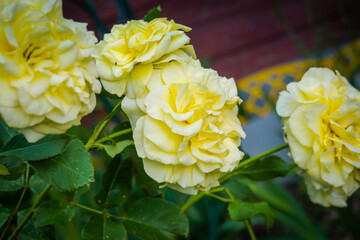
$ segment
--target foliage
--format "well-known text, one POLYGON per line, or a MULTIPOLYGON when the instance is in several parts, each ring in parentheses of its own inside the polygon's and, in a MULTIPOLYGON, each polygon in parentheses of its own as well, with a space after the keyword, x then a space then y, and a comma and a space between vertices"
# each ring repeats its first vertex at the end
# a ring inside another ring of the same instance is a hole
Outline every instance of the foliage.
MULTIPOLYGON (((49 135, 34 143, 29 143, 24 136, 0 121, 0 239, 86 239, 90 240, 127 239, 163 240, 186 239, 234 239, 238 237, 248 238, 248 233, 255 240, 253 229, 269 233, 268 239, 277 239, 281 232, 282 239, 326 239, 324 232, 310 220, 301 202, 289 192, 285 186, 298 186, 292 182, 276 182, 291 173, 295 166, 272 154, 288 146, 286 144, 252 157, 245 153, 245 157, 232 172, 223 173, 219 180, 220 186, 189 196, 162 185, 150 178, 144 169, 142 158, 138 157, 132 136, 132 130, 128 121, 117 123, 114 118, 120 119, 122 98, 116 97, 104 90, 102 97, 110 104, 109 114, 91 131, 82 126, 73 128, 63 135, 49 135)), ((161 15, 161 9, 158 5, 143 18, 148 22, 161 15)), ((357 234, 356 226, 351 226, 353 232, 357 234)), ((351 214, 339 211, 338 215, 345 214, 351 214)), ((355 222, 357 216, 351 216, 355 222)))

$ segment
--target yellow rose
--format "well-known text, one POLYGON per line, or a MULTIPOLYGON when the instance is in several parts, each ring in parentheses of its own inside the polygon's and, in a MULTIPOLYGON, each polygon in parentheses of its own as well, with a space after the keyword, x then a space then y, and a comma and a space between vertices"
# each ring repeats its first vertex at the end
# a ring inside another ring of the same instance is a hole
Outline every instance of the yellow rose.
POLYGON ((105 35, 103 40, 97 44, 97 50, 94 56, 96 60, 96 66, 103 85, 107 91, 120 97, 125 93, 128 97, 133 98, 137 97, 142 94, 143 88, 133 88, 139 85, 135 82, 130 74, 136 64, 149 64, 158 60, 162 57, 179 49, 184 47, 189 41, 189 37, 184 32, 192 30, 185 26, 176 23, 172 20, 169 21, 165 18, 157 18, 148 23, 142 20, 132 20, 123 25, 114 25, 110 33, 105 35))
POLYGON ((285 134, 290 147, 291 155, 297 165, 301 169, 301 173, 305 178, 309 196, 313 202, 326 206, 331 205, 341 207, 346 206, 346 198, 359 188, 360 176, 360 92, 351 86, 346 79, 339 74, 325 68, 311 68, 304 75, 301 81, 288 84, 287 91, 281 92, 276 107, 277 112, 283 119, 285 134))
POLYGON ((80 123, 80 119, 85 115, 93 111, 96 101, 94 92, 100 92, 101 87, 96 77, 95 64, 91 57, 97 40, 93 33, 86 30, 86 24, 73 22, 62 17, 60 1, 49 1, 41 0, 19 1, 2 1, 0 7, 0 116, 7 124, 25 135, 29 142, 34 142, 48 134, 59 134, 63 133, 72 126, 80 123))
POLYGON ((237 90, 234 80, 220 77, 215 71, 201 67, 199 61, 192 60, 188 62, 180 62, 174 61, 157 65, 152 71, 146 92, 143 96, 136 99, 124 98, 122 107, 129 117, 134 130, 133 136, 138 155, 143 158, 144 168, 147 174, 158 182, 164 182, 171 187, 188 194, 196 194, 198 190, 207 190, 218 185, 218 179, 221 173, 231 171, 243 157, 243 153, 238 148, 241 141, 245 136, 237 116, 238 111, 237 104, 240 100, 237 95, 237 90))

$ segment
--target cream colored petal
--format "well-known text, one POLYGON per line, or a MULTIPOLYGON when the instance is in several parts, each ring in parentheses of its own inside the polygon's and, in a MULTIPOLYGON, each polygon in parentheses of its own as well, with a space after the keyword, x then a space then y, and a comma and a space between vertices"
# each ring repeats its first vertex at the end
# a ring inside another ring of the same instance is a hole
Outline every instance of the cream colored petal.
POLYGON ((0 106, 0 114, 3 119, 10 127, 17 128, 24 128, 35 125, 36 124, 40 122, 44 119, 44 116, 38 116, 30 115, 26 114, 22 108, 20 107, 6 107, 0 106))
POLYGON ((165 66, 167 67, 163 69, 162 74, 162 78, 165 83, 166 84, 168 85, 176 83, 186 83, 188 82, 188 78, 186 76, 184 72, 179 66, 179 65, 173 62, 165 66))
POLYGON ((24 67, 22 64, 18 64, 15 62, 11 61, 6 58, 0 53, 0 62, 2 66, 2 69, 6 72, 15 76, 19 76, 23 73, 24 67))
POLYGON ((232 139, 228 138, 225 138, 223 142, 224 146, 229 150, 229 153, 225 158, 223 162, 223 166, 220 170, 220 171, 225 172, 231 171, 238 165, 239 161, 243 158, 244 154, 244 153, 240 151, 237 145, 232 139))
POLYGON ((61 42, 58 46, 57 51, 55 51, 56 56, 57 55, 59 62, 59 69, 65 69, 73 65, 79 53, 79 50, 76 44, 73 42, 69 40, 68 40, 61 42))
POLYGON ((28 142, 31 143, 35 142, 39 140, 45 136, 44 134, 36 132, 37 131, 34 131, 30 128, 26 128, 22 129, 19 129, 18 131, 23 134, 28 142))
POLYGON ((187 122, 182 122, 174 120, 172 117, 167 114, 165 115, 164 116, 164 120, 166 124, 171 130, 173 132, 182 136, 192 136, 198 133, 200 130, 203 124, 203 120, 201 119, 193 123, 189 124, 185 123, 187 122))
POLYGON ((205 173, 209 173, 215 170, 216 169, 220 169, 222 166, 222 164, 217 164, 202 162, 203 161, 198 161, 197 165, 201 171, 205 173))
POLYGON ((319 140, 322 141, 324 137, 323 134, 323 129, 322 127, 324 116, 328 108, 328 106, 323 104, 317 104, 313 106, 306 112, 306 121, 307 125, 315 134, 319 136, 319 140))
POLYGON ((209 154, 203 151, 192 145, 191 146, 191 154, 199 160, 199 161, 203 161, 203 162, 215 164, 220 163, 220 164, 222 163, 222 159, 212 154, 209 154))
POLYGON ((54 109, 48 113, 46 115, 47 118, 55 122, 60 124, 64 124, 77 118, 79 113, 81 110, 81 106, 77 104, 74 104, 69 110, 68 112, 64 113, 62 111, 55 109, 54 109))
POLYGON ((174 174, 174 166, 168 164, 168 165, 160 163, 156 161, 153 161, 147 158, 143 159, 144 168, 145 172, 153 179, 159 183, 165 182, 174 183, 175 179, 174 174))
POLYGON ((154 52, 154 54, 151 59, 153 61, 155 61, 164 55, 168 53, 168 49, 171 43, 171 33, 168 33, 160 40, 156 46, 156 48, 154 52))
POLYGON ((214 187, 216 187, 220 185, 218 181, 219 178, 221 173, 217 171, 216 171, 206 174, 204 180, 201 184, 202 187, 200 188, 199 189, 203 191, 207 191, 214 187))
POLYGON ((147 87, 151 93, 151 91, 155 91, 159 88, 163 86, 164 86, 164 84, 161 77, 160 70, 159 70, 155 68, 154 67, 152 75, 148 83, 147 87))
POLYGON ((133 129, 135 128, 137 120, 141 117, 144 116, 145 113, 142 111, 141 110, 137 104, 135 99, 130 99, 127 97, 126 97, 122 100, 121 107, 128 117, 131 125, 133 129))
POLYGON ((166 53, 169 53, 174 51, 182 47, 190 41, 190 38, 187 36, 181 31, 175 31, 170 34, 174 35, 171 37, 171 41, 170 45, 167 49, 166 53))
POLYGON ((360 154, 352 154, 348 153, 344 152, 346 153, 343 152, 342 154, 342 158, 347 162, 353 166, 358 169, 360 169, 360 154))
POLYGON ((23 109, 27 114, 40 116, 46 114, 52 110, 53 106, 49 104, 45 97, 34 98, 32 97, 23 90, 19 88, 20 102, 20 103, 23 109))
POLYGON ((177 152, 167 152, 162 149, 157 145, 145 137, 144 142, 144 146, 146 154, 146 157, 150 159, 158 162, 164 164, 170 164, 174 165, 179 164, 178 158, 177 156, 177 152))
POLYGON ((14 107, 19 104, 19 100, 18 95, 16 88, 11 87, 7 80, 3 79, 0 79, 0 87, 1 91, 0 98, 0 106, 7 107, 14 107))
POLYGON ((198 193, 198 189, 194 187, 183 188, 180 186, 176 184, 167 184, 166 186, 175 190, 182 193, 190 195, 196 195, 198 193))
POLYGON ((145 137, 144 136, 144 123, 147 117, 145 114, 143 117, 139 118, 137 122, 136 123, 136 127, 133 127, 133 136, 136 149, 137 153, 139 157, 144 158, 146 157, 144 142, 145 137))
POLYGON ((302 105, 296 109, 289 119, 289 128, 290 128, 293 135, 301 144, 307 147, 311 147, 313 140, 313 135, 314 135, 311 130, 307 124, 306 119, 306 115, 308 110, 310 106, 304 105, 302 105))
POLYGON ((348 166, 345 165, 348 165, 344 163, 340 164, 336 162, 337 161, 335 157, 335 148, 333 148, 322 154, 320 156, 320 160, 322 164, 323 168, 321 168, 321 176, 324 181, 336 187, 338 187, 344 185, 348 174, 352 171, 352 167, 348 166), (345 177, 344 175, 345 172, 345 177))
POLYGON ((152 64, 139 64, 134 67, 130 73, 128 78, 127 91, 127 96, 130 98, 135 98, 141 96, 145 89, 145 87, 151 77, 153 69, 153 68, 152 64))
POLYGON ((187 45, 182 48, 165 55, 154 62, 154 64, 158 64, 172 62, 170 61, 184 62, 188 62, 192 59, 196 59, 196 56, 192 45, 187 45))
POLYGON ((150 63, 156 60, 157 60, 158 56, 156 55, 162 55, 161 49, 158 48, 158 44, 152 44, 151 43, 150 48, 146 49, 146 52, 142 55, 135 59, 136 62, 141 63, 141 62, 146 63, 150 63))
POLYGON ((341 105, 340 110, 338 115, 333 114, 335 115, 332 116, 334 120, 338 124, 345 128, 346 128, 350 125, 357 123, 360 121, 360 102, 355 99, 348 99, 341 105))
POLYGON ((161 103, 164 102, 169 102, 170 100, 170 94, 169 90, 166 86, 162 86, 157 89, 150 92, 146 98, 144 103, 146 107, 146 111, 148 115, 155 119, 159 120, 163 120, 163 116, 164 114, 161 107, 161 103))
POLYGON ((69 128, 75 125, 79 125, 80 123, 80 117, 78 117, 78 118, 72 121, 68 122, 64 124, 58 124, 54 122, 48 121, 50 120, 45 120, 42 122, 33 126, 32 129, 34 131, 40 134, 45 134, 43 135, 50 134, 62 134, 66 132, 69 128))
POLYGON ((178 158, 180 163, 182 163, 182 164, 187 166, 195 164, 197 161, 197 159, 193 156, 192 155, 190 151, 190 149, 187 145, 189 144, 186 144, 186 147, 185 152, 184 150, 180 156, 178 156, 178 158))
POLYGON ((145 137, 155 144, 163 151, 170 153, 176 153, 183 139, 183 137, 173 133, 170 130, 163 122, 148 117, 145 121, 144 126, 144 133, 145 137))
POLYGON ((112 64, 106 59, 102 57, 98 57, 100 58, 96 58, 96 68, 98 73, 102 80, 103 79, 108 79, 108 81, 121 80, 122 78, 120 77, 116 78, 113 73, 112 70, 112 64))
POLYGON ((12 25, 9 25, 5 27, 4 30, 5 35, 9 43, 14 47, 19 47, 18 43, 16 38, 14 29, 12 25))
POLYGON ((120 97, 124 94, 127 82, 127 78, 125 78, 119 81, 109 81, 105 79, 102 79, 101 82, 105 90, 112 94, 116 94, 119 98, 120 97))
POLYGON ((318 68, 312 67, 304 74, 301 80, 302 83, 306 86, 310 86, 310 87, 314 85, 314 83, 321 81, 322 82, 327 82, 331 80, 336 77, 336 76, 333 71, 327 68, 318 68))
POLYGON ((204 180, 204 173, 198 169, 198 167, 193 165, 191 166, 186 166, 179 164, 175 166, 174 167, 174 177, 176 182, 183 188, 191 187, 195 186, 200 183, 204 180))
POLYGON ((280 92, 279 98, 276 104, 276 110, 277 114, 281 117, 290 117, 293 112, 299 107, 299 104, 290 93, 286 91, 281 91, 283 92, 280 92))
POLYGON ((303 145, 299 143, 297 139, 296 139, 291 131, 288 126, 287 124, 286 127, 286 128, 290 130, 287 131, 287 137, 290 149, 291 155, 294 161, 297 165, 303 169, 306 169, 306 165, 307 163, 312 157, 314 153, 312 152, 311 148, 303 146, 303 145))
POLYGON ((335 206, 340 207, 345 207, 347 206, 346 201, 346 196, 339 196, 335 197, 331 195, 331 190, 328 188, 321 189, 319 190, 314 188, 314 187, 310 179, 311 178, 305 178, 305 182, 307 187, 307 191, 310 198, 312 202, 319 204, 325 207, 335 206))

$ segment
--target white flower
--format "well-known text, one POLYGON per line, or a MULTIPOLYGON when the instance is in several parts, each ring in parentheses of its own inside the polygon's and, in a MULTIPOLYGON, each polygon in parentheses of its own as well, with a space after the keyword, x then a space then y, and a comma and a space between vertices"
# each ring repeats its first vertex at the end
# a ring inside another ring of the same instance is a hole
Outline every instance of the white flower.
POLYGON ((351 86, 343 76, 325 68, 311 68, 303 77, 300 82, 288 84, 287 91, 281 92, 276 107, 277 112, 283 119, 286 137, 289 143, 292 157, 306 179, 307 188, 311 201, 326 206, 334 205, 340 207, 346 206, 346 198, 359 188, 360 176, 360 92, 351 86))
POLYGON ((59 134, 63 133, 72 126, 80 123, 80 119, 85 115, 93 111, 95 104, 95 94, 100 92, 101 87, 96 78, 95 64, 90 56, 93 51, 97 40, 93 33, 86 30, 86 24, 74 22, 63 18, 61 10, 61 2, 40 0, 18 1, 1 1, 0 7, 0 116, 7 124, 25 135, 28 141, 33 142, 48 134, 59 134))
POLYGON ((237 90, 234 80, 220 77, 215 71, 201 67, 199 61, 192 60, 188 62, 180 62, 174 61, 157 65, 152 71, 146 90, 141 98, 131 99, 126 97, 123 101, 123 108, 129 117, 134 130, 135 145, 139 156, 143 158, 144 168, 148 175, 158 182, 165 182, 171 187, 189 194, 196 194, 198 190, 207 190, 218 185, 218 179, 221 173, 231 171, 241 159, 243 154, 238 148, 241 141, 245 136, 237 116, 238 111, 237 104, 240 100, 237 95, 237 90))

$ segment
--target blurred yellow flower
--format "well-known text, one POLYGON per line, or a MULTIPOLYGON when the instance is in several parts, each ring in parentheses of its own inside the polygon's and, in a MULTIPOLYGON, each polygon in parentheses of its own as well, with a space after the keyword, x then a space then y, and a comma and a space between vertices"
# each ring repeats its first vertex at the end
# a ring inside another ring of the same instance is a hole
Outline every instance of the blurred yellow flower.
POLYGON ((326 206, 331 205, 341 207, 346 206, 346 198, 359 188, 360 176, 360 92, 350 85, 347 80, 338 73, 325 68, 311 68, 304 75, 301 81, 288 84, 287 91, 281 92, 276 107, 278 115, 283 117, 284 131, 290 147, 291 155, 300 170, 300 174, 304 176, 310 198, 313 202, 326 206))
POLYGON ((241 101, 238 97, 234 80, 220 77, 214 70, 201 68, 199 61, 192 60, 188 62, 180 62, 174 61, 157 65, 152 71, 146 92, 143 96, 136 99, 124 98, 122 106, 129 117, 132 125, 135 129, 133 135, 138 155, 143 158, 144 168, 147 174, 158 182, 164 182, 170 187, 188 194, 196 194, 198 190, 207 190, 218 185, 218 179, 221 173, 231 171, 243 157, 243 153, 238 148, 245 134, 237 117, 238 109, 237 104, 241 101))
POLYGON ((95 64, 91 56, 97 40, 93 33, 86 30, 86 24, 74 22, 63 18, 61 10, 61 1, 33 0, 28 1, 14 0, 2 0, 0 6, 0 116, 7 124, 25 135, 28 141, 33 142, 48 134, 61 134, 74 125, 80 124, 80 119, 85 115, 93 111, 96 101, 94 93, 100 92, 101 87, 96 77, 95 64))
POLYGON ((184 32, 192 30, 185 26, 176 23, 172 20, 169 21, 165 18, 157 18, 148 23, 142 20, 132 20, 123 25, 114 25, 110 33, 105 35, 103 40, 97 44, 97 50, 94 56, 96 60, 96 66, 103 85, 107 91, 120 97, 125 93, 128 97, 133 98, 137 97, 142 94, 143 89, 143 85, 137 83, 130 74, 136 64, 150 64, 158 60, 162 57, 179 49, 184 47, 188 43, 190 39, 184 32))

